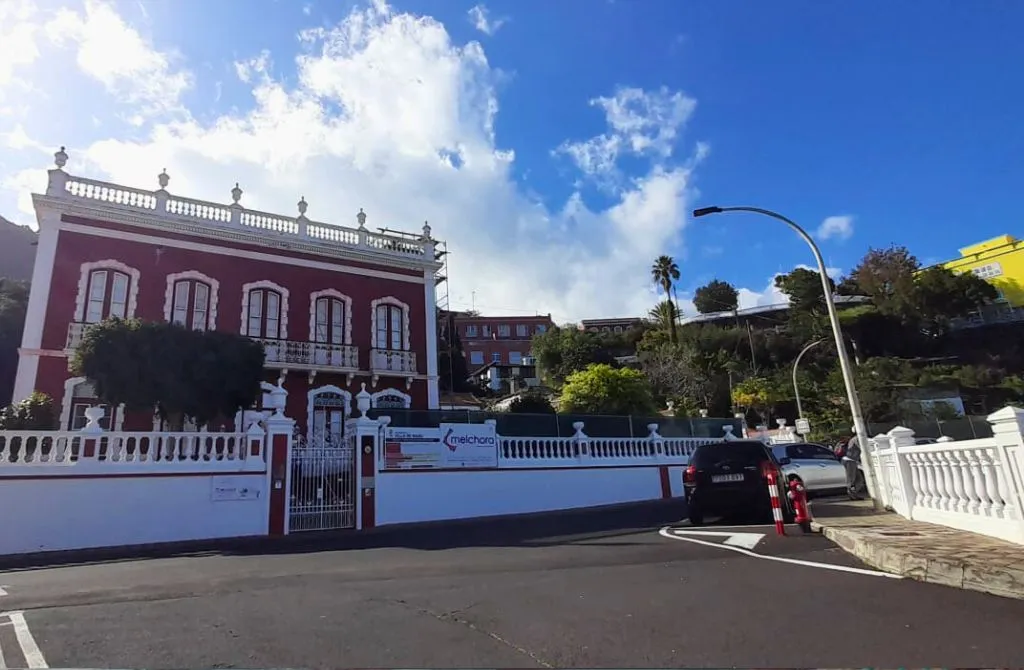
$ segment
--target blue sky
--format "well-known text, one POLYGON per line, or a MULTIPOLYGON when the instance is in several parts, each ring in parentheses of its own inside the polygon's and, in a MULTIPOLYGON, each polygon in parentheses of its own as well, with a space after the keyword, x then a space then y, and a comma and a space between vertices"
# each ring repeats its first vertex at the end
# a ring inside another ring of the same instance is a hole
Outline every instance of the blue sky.
POLYGON ((678 258, 683 296, 715 276, 742 287, 744 304, 775 302, 770 279, 812 259, 797 237, 770 221, 741 216, 689 220, 688 210, 702 204, 746 204, 778 209, 817 233, 830 268, 848 271, 869 246, 907 245, 926 263, 955 256, 959 247, 1020 228, 1023 140, 1021 126, 1024 4, 1016 2, 693 2, 678 0, 560 0, 556 2, 421 0, 370 3, 267 0, 75 2, 0 0, 0 215, 26 224, 32 220, 27 192, 43 188, 49 156, 58 144, 69 145, 71 172, 150 188, 166 166, 174 193, 224 201, 235 181, 241 181, 249 207, 289 213, 304 194, 313 218, 348 225, 361 206, 375 225, 417 230, 425 218, 451 248, 452 305, 498 314, 551 311, 560 320, 638 313, 657 299, 648 279, 648 265, 661 252, 678 258))

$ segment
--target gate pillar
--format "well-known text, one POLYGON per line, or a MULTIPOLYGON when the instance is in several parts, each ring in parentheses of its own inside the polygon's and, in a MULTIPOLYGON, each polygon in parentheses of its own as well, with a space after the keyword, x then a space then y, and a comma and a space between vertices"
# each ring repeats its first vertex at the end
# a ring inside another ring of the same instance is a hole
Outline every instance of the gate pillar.
POLYGON ((357 459, 357 501, 356 528, 361 530, 375 527, 376 509, 376 481, 377 465, 380 451, 379 440, 382 424, 366 415, 371 405, 371 396, 367 391, 363 382, 360 392, 356 396, 356 407, 361 415, 354 420, 356 428, 355 432, 357 459))
POLYGON ((295 421, 283 415, 282 408, 278 407, 276 412, 265 420, 267 428, 266 446, 269 486, 269 496, 268 534, 274 536, 284 535, 288 533, 288 508, 291 486, 291 454, 295 421))

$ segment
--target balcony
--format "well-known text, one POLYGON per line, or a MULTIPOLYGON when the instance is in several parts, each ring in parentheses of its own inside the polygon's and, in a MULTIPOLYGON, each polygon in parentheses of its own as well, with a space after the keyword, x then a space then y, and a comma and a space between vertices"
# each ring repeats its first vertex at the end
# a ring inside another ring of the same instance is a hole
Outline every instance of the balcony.
POLYGON ((370 356, 370 370, 375 377, 382 376, 403 376, 408 377, 417 374, 417 361, 415 352, 383 349, 371 349, 370 356))
POLYGON ((263 339, 253 338, 264 346, 266 367, 331 371, 358 371, 358 348, 354 346, 324 343, 274 339, 263 339))

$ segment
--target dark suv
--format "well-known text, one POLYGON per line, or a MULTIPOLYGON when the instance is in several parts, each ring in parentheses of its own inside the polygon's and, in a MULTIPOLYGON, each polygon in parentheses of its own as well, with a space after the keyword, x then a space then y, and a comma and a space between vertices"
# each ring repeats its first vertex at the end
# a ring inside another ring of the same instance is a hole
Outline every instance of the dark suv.
POLYGON ((683 475, 689 519, 693 525, 702 525, 706 516, 722 517, 737 514, 753 514, 770 521, 772 517, 770 497, 768 489, 768 473, 774 471, 785 521, 790 524, 793 517, 781 471, 781 464, 766 444, 754 440, 735 440, 697 446, 683 475))

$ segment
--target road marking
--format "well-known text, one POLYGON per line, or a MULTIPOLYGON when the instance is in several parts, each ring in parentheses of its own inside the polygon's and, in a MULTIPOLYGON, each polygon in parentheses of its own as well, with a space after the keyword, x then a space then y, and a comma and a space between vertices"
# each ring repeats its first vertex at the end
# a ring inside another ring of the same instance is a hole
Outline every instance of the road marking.
POLYGON ((22 611, 9 611, 0 614, 8 618, 14 629, 15 634, 25 660, 27 668, 35 670, 45 670, 50 668, 30 631, 22 611))
POLYGON ((685 530, 673 528, 671 532, 675 535, 683 534, 710 537, 725 537, 723 544, 741 547, 749 550, 754 548, 766 535, 762 533, 738 532, 704 531, 696 530, 685 530))
POLYGON ((9 595, 7 591, 5 589, 5 585, 0 585, 0 597, 9 595))
POLYGON ((662 536, 673 539, 711 547, 725 549, 759 559, 817 568, 826 569, 857 574, 895 579, 903 579, 903 576, 889 573, 866 569, 808 561, 797 559, 760 554, 741 547, 714 542, 710 542, 691 537, 674 534, 671 527, 664 527, 659 532, 662 536))

